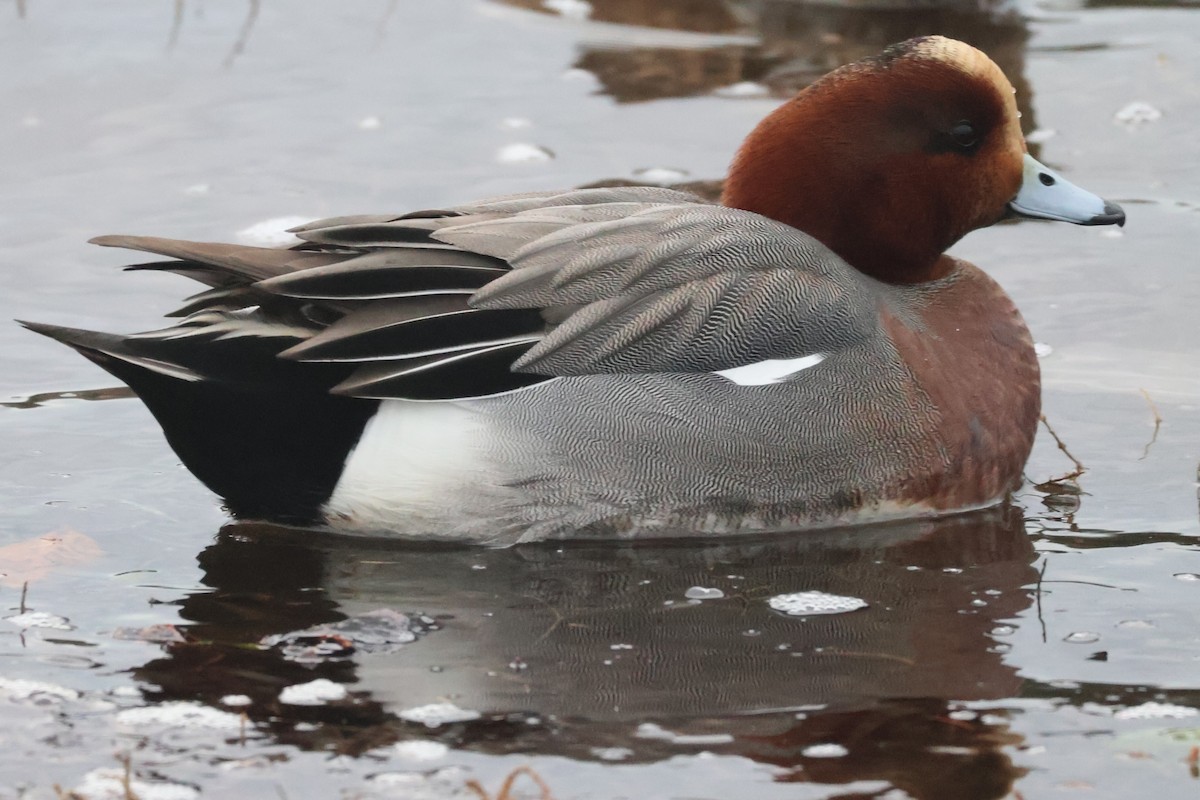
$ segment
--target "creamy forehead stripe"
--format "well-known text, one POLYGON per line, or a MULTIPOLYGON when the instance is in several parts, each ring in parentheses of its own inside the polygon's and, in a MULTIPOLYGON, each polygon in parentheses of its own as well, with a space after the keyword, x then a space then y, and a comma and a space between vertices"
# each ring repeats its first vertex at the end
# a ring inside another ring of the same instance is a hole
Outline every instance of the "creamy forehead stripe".
POLYGON ((923 39, 912 48, 911 53, 914 57, 936 60, 952 65, 969 74, 975 75, 1006 90, 1004 94, 1008 96, 1014 92, 1011 84, 1000 68, 983 52, 963 42, 940 36, 930 36, 923 39))
POLYGON ((983 52, 963 42, 940 36, 930 36, 918 41, 910 52, 910 57, 933 60, 952 66, 968 75, 973 76, 994 86, 1005 109, 1005 124, 1015 139, 1023 143, 1024 139, 1020 129, 1020 115, 1015 96, 1015 89, 1000 68, 983 52))

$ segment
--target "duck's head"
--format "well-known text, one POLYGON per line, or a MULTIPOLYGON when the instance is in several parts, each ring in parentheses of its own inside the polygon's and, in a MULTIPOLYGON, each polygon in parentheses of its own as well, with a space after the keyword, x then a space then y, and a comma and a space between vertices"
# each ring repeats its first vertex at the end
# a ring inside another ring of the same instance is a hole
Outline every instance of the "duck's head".
POLYGON ((892 283, 915 283, 940 277, 950 267, 941 254, 968 231, 993 224, 1010 213, 1089 225, 1124 223, 1121 208, 1069 183, 1027 154, 1013 88, 997 65, 979 50, 956 40, 931 35, 894 45, 879 55, 840 68, 810 86, 760 122, 735 156, 722 202, 771 217, 812 234, 862 272, 892 283))

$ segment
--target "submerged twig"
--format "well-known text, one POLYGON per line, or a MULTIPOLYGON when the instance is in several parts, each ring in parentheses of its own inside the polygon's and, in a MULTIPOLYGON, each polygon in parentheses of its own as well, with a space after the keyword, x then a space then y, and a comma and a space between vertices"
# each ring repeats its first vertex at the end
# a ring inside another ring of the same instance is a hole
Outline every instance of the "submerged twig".
POLYGON ((184 17, 185 5, 185 0, 175 0, 174 7, 174 13, 166 49, 169 54, 173 51, 178 42, 184 17))
POLYGON ((1044 583, 1066 583, 1093 586, 1104 588, 1117 589, 1115 590, 1130 592, 1137 592, 1137 589, 1130 587, 1123 587, 1115 585, 1091 581, 1077 580, 1062 579, 1051 581, 1041 581, 1044 583))
POLYGON ((1048 564, 1048 558, 1043 554, 1043 563, 1038 575, 1038 579, 1035 589, 1035 596, 1037 616, 1041 627, 1042 639, 1043 643, 1048 642, 1047 630, 1042 608, 1042 588, 1044 577, 1048 564))
POLYGON ((384 14, 377 24, 375 42, 376 47, 383 42, 386 36, 386 32, 389 21, 398 7, 398 0, 390 0, 387 8, 384 14))
POLYGON ((1139 389, 1148 404, 1154 417, 1154 428, 1152 436, 1150 440, 1145 446, 1142 456, 1139 460, 1143 460, 1148 456, 1151 446, 1156 442, 1163 420, 1155 404, 1146 389, 1139 389))
POLYGON ((254 25, 259 13, 261 0, 249 0, 249 11, 232 49, 222 65, 226 68, 231 67, 236 58, 243 53, 254 25))
POLYGON ((875 659, 899 663, 911 667, 916 666, 916 661, 910 658, 890 653, 846 650, 838 648, 826 648, 821 651, 821 655, 826 656, 839 656, 852 658, 875 659))

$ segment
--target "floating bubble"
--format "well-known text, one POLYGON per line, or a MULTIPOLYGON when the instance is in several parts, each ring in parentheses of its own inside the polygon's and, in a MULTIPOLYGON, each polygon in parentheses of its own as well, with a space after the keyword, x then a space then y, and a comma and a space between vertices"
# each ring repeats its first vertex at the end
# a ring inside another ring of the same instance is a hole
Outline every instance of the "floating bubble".
POLYGON ((667 741, 673 744, 700 745, 711 745, 732 743, 735 739, 732 735, 725 733, 697 734, 681 734, 666 729, 654 723, 643 723, 638 726, 635 736, 644 739, 651 739, 667 741))
POLYGON ((635 178, 642 182, 662 185, 676 183, 686 179, 690 175, 686 170, 666 167, 651 167, 635 170, 633 174, 635 178))
POLYGON ((44 612, 27 612, 3 618, 9 622, 23 628, 42 628, 56 630, 72 630, 73 627, 66 618, 44 612))
POLYGON ((804 616, 846 613, 868 607, 868 603, 859 598, 835 595, 818 591, 808 591, 774 596, 768 600, 768 605, 775 610, 791 616, 804 616))
POLYGON ((243 725, 241 716, 192 702, 172 701, 153 706, 125 709, 116 715, 117 723, 135 726, 159 725, 172 727, 227 730, 237 730, 243 725))
POLYGON ((757 98, 769 96, 769 89, 765 86, 756 82, 744 81, 716 89, 714 94, 721 97, 732 98, 757 98))
POLYGON ((301 705, 312 706, 345 699, 349 693, 345 686, 326 679, 317 679, 310 682, 286 687, 281 691, 279 698, 282 703, 293 705, 301 705))
POLYGON ((1155 627, 1155 625, 1152 621, 1136 619, 1132 619, 1128 620, 1123 620, 1116 623, 1116 627, 1123 629, 1151 629, 1155 627))
POLYGON ((481 715, 478 711, 463 709, 451 703, 435 703, 403 710, 398 715, 400 719, 410 722, 421 723, 431 728, 452 723, 470 721, 479 719, 481 715))
POLYGON ((433 761, 445 757, 449 751, 449 747, 443 743, 424 740, 411 740, 397 743, 392 750, 398 757, 412 761, 433 761))
POLYGON ((1128 125, 1139 125, 1159 120, 1162 116, 1162 112, 1147 102, 1141 101, 1134 101, 1123 107, 1115 113, 1114 118, 1117 122, 1128 125))
POLYGON ((554 158, 553 152, 542 146, 526 143, 512 143, 501 148, 498 152, 496 158, 499 163, 507 164, 530 163, 538 163, 550 161, 554 158))
POLYGON ((623 747, 595 747, 591 749, 591 754, 603 761, 622 761, 632 756, 634 751, 629 748, 623 747))
POLYGON ((51 698, 55 700, 73 700, 79 698, 79 693, 75 690, 48 683, 21 679, 13 679, 0 677, 0 698, 15 701, 33 700, 43 698, 51 698))
POLYGON ((123 768, 97 768, 84 775, 79 785, 68 796, 93 799, 100 798, 120 798, 135 797, 141 800, 192 800, 201 796, 198 790, 190 786, 163 781, 146 781, 128 777, 123 768))
POLYGON ((543 0, 542 5, 546 9, 557 13, 565 18, 582 21, 588 19, 592 13, 592 4, 583 0, 543 0))
POLYGON ((808 746, 804 748, 801 752, 803 756, 811 758, 832 758, 843 757, 847 755, 849 751, 844 746, 834 743, 822 743, 808 746))
POLYGON ((1122 709, 1115 712, 1114 717, 1118 719, 1128 720, 1135 719, 1171 719, 1188 718, 1200 716, 1200 711, 1195 708, 1174 704, 1149 701, 1140 705, 1122 709))

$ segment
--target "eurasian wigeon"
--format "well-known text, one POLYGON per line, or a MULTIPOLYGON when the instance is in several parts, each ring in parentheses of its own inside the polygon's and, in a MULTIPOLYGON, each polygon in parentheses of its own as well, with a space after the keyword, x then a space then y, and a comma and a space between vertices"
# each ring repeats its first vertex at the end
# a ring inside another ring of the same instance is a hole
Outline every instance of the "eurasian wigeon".
POLYGON ((721 205, 658 187, 605 188, 516 196, 409 214, 327 219, 295 230, 305 244, 285 250, 125 236, 104 236, 93 241, 173 258, 133 267, 178 272, 211 288, 188 299, 171 328, 123 336, 28 323, 29 327, 71 346, 131 386, 158 419, 177 455, 238 517, 400 536, 500 544, 565 537, 635 537, 794 530, 954 512, 1000 503, 1019 482, 1039 416, 1040 372, 1029 332, 1009 296, 980 269, 943 252, 965 234, 1014 213, 1089 225, 1124 223, 1123 210, 1065 181, 1026 153, 1011 85, 988 56, 959 41, 933 36, 904 42, 825 76, 767 117, 748 137, 733 162, 721 205))

